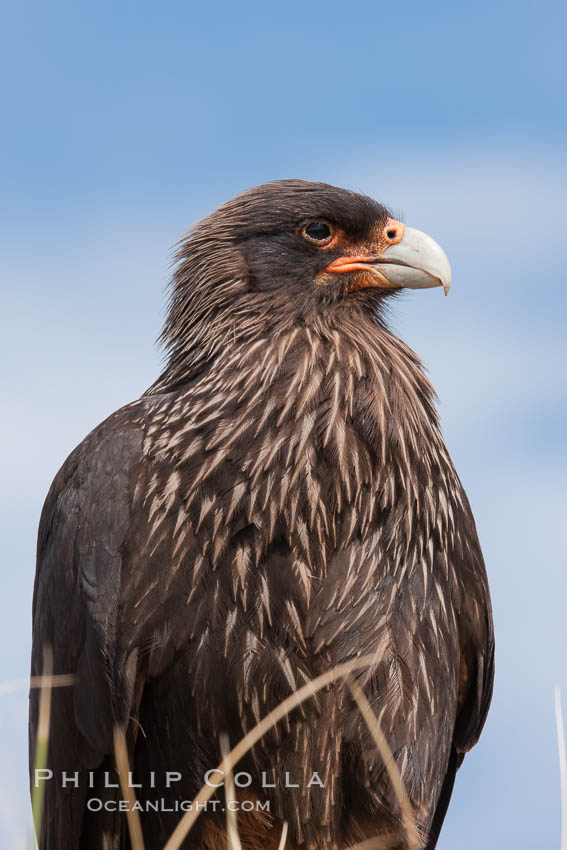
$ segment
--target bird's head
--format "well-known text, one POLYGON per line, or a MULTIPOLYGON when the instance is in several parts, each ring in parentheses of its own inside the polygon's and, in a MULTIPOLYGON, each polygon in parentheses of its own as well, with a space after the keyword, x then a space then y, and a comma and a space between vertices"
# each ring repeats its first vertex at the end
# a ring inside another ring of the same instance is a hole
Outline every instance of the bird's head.
POLYGON ((386 208, 369 197, 328 185, 297 180, 277 181, 254 188, 221 207, 209 221, 226 226, 245 262, 250 290, 288 292, 297 305, 305 301, 328 301, 346 298, 365 289, 375 289, 381 297, 402 288, 427 288, 441 286, 448 292, 451 281, 451 270, 446 256, 438 244, 427 235, 392 218, 386 208))
POLYGON ((375 312, 387 296, 404 288, 443 287, 447 294, 452 279, 447 257, 433 238, 394 219, 385 207, 369 197, 329 185, 299 180, 283 180, 260 185, 232 199, 197 224, 180 246, 168 319, 162 336, 177 364, 193 350, 201 358, 231 339, 241 339, 258 332, 275 331, 280 323, 300 320, 308 323, 320 310, 337 306, 375 312))

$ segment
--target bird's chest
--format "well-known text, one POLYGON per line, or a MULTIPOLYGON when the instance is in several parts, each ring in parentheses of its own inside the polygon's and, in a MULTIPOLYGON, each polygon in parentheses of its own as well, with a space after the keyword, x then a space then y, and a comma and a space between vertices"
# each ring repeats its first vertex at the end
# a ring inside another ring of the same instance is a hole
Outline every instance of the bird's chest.
POLYGON ((263 604, 272 586, 308 606, 326 577, 333 558, 352 551, 351 569, 356 572, 371 562, 377 571, 389 551, 399 557, 412 546, 425 547, 419 530, 431 524, 428 491, 433 481, 432 465, 427 456, 426 416, 407 377, 404 385, 394 374, 375 365, 378 357, 364 359, 358 351, 311 346, 287 360, 273 351, 252 370, 241 370, 237 375, 212 377, 206 385, 174 400, 156 414, 144 442, 149 472, 140 493, 147 532, 144 548, 150 557, 166 558, 173 576, 184 576, 187 597, 197 597, 202 580, 211 588, 222 573, 224 586, 245 605, 251 597, 263 604), (371 550, 383 556, 369 558, 371 550))
POLYGON ((421 484, 412 480, 411 456, 416 455, 417 441, 395 411, 386 382, 356 360, 353 366, 332 369, 334 357, 305 362, 263 384, 225 388, 178 400, 154 422, 147 435, 145 449, 150 462, 143 502, 152 538, 167 530, 175 552, 184 552, 188 544, 198 546, 213 571, 243 548, 252 549, 243 558, 253 564, 275 547, 285 547, 294 559, 319 575, 334 552, 345 547, 355 536, 362 540, 379 525, 387 524, 389 512, 396 503, 409 504, 421 484))
POLYGON ((182 648, 191 646, 191 681, 212 703, 203 705, 203 719, 214 702, 232 694, 240 714, 251 711, 250 723, 286 694, 324 669, 365 652, 383 659, 385 683, 396 669, 396 641, 406 638, 410 647, 427 599, 439 599, 431 578, 447 527, 447 497, 439 498, 439 475, 423 447, 426 441, 416 424, 423 413, 410 406, 402 415, 403 401, 391 379, 352 357, 348 368, 337 368, 339 356, 315 359, 282 373, 271 363, 264 364, 262 374, 273 371, 272 379, 223 383, 175 400, 157 415, 146 437, 147 478, 136 496, 140 504, 140 561, 151 580, 138 582, 147 589, 136 603, 135 616, 140 623, 156 623, 156 672, 168 661, 159 651, 163 622, 182 648), (392 637, 392 621, 402 625, 402 636, 392 637))
POLYGON ((210 600, 209 619, 225 615, 231 599, 245 611, 253 605, 268 619, 289 604, 289 610, 307 611, 325 586, 332 561, 350 555, 348 578, 361 575, 361 592, 370 593, 386 564, 410 559, 426 550, 433 532, 447 521, 447 494, 434 492, 444 487, 437 457, 441 444, 424 377, 408 355, 395 348, 365 348, 338 335, 309 335, 241 351, 236 361, 229 360, 186 393, 179 394, 155 409, 145 440, 146 479, 136 495, 140 502, 142 555, 171 577, 165 584, 164 594, 179 583, 187 600, 210 600))

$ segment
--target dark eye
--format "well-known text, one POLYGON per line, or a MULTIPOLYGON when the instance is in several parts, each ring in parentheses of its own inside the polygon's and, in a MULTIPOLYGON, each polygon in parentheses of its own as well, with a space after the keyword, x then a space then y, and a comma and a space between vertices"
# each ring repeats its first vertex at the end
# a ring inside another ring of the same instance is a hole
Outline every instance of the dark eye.
POLYGON ((310 222, 303 227, 301 232, 304 238, 308 241, 319 245, 328 243, 333 238, 333 230, 332 226, 324 222, 310 222))

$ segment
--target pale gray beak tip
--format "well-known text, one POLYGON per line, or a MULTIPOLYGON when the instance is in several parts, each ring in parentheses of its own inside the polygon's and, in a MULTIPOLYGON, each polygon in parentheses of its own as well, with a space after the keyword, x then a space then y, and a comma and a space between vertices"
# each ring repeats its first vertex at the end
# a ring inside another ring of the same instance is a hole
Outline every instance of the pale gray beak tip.
POLYGON ((379 269, 393 285, 415 289, 442 286, 447 296, 452 280, 451 268, 447 256, 435 240, 421 231, 410 227, 405 227, 402 239, 397 243, 386 249, 383 254, 384 262, 379 269))

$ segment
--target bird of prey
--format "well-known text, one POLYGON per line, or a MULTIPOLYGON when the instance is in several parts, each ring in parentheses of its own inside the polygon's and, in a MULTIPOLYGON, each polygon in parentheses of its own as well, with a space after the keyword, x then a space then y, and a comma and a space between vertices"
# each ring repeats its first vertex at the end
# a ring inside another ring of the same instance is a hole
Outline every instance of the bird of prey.
MULTIPOLYGON (((41 516, 33 613, 32 675, 41 675, 43 648, 52 647, 53 673, 73 676, 73 686, 54 688, 39 850, 121 850, 130 846, 114 765, 114 729, 124 733, 146 850, 162 849, 181 818, 181 803, 192 800, 220 760, 222 734, 234 745, 286 697, 333 666, 368 658, 350 676, 365 696, 390 749, 415 820, 419 848, 435 847, 459 765, 480 734, 492 696, 493 628, 487 579, 471 509, 440 432, 434 392, 415 353, 388 329, 385 310, 402 288, 450 287, 450 267, 444 252, 432 238, 394 219, 383 205, 366 196, 322 183, 283 179, 248 190, 200 221, 180 245, 162 341, 167 355, 163 373, 142 397, 112 414, 75 449, 53 481, 41 516)), ((375 838, 373 846, 410 847, 394 778, 344 677, 314 694, 269 730, 242 759, 236 797, 253 808, 237 816, 242 850, 276 849, 286 825, 288 850, 339 850, 375 838)), ((226 849, 225 814, 218 806, 203 811, 182 846, 202 850, 226 849)), ((39 697, 32 689, 30 725, 32 780, 39 697)))

